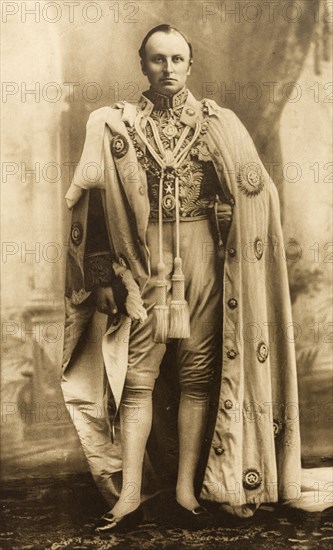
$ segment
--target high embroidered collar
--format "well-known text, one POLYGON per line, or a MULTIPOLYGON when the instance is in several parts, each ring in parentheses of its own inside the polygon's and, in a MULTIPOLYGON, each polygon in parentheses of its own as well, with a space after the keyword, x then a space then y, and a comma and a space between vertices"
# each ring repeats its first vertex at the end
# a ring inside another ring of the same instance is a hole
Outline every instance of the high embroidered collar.
POLYGON ((154 105, 154 108, 158 110, 176 109, 184 105, 188 96, 188 89, 184 87, 178 92, 172 96, 167 96, 159 93, 155 91, 151 88, 143 93, 142 95, 149 99, 154 105))

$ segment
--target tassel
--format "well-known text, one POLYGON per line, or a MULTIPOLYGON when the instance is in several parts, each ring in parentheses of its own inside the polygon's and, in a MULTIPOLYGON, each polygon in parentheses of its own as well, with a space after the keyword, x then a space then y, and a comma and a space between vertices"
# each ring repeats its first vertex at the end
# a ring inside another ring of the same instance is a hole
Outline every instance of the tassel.
POLYGON ((166 302, 167 300, 167 283, 165 279, 164 274, 165 267, 163 262, 159 262, 157 268, 159 277, 156 283, 156 304, 153 310, 154 315, 153 332, 153 339, 155 343, 166 343, 168 337, 169 323, 169 308, 166 302))
POLYGON ((182 339, 190 337, 190 319, 188 303, 185 299, 185 278, 182 269, 182 261, 180 257, 176 257, 174 261, 174 273, 172 277, 172 300, 170 306, 170 319, 169 338, 178 338, 182 339))
POLYGON ((159 224, 158 228, 159 232, 159 262, 157 266, 158 278, 156 282, 156 304, 153 311, 154 315, 153 336, 153 341, 156 343, 166 343, 168 337, 169 321, 169 309, 167 305, 167 282, 165 278, 165 268, 163 252, 163 216, 162 205, 163 191, 164 169, 163 167, 160 174, 159 191, 159 224))
POLYGON ((154 308, 154 317, 153 338, 154 343, 166 343, 168 338, 169 318, 169 306, 156 305, 154 308))
POLYGON ((174 272, 172 278, 172 300, 170 306, 170 321, 169 338, 179 338, 181 339, 190 337, 190 323, 189 308, 185 298, 185 278, 182 269, 182 260, 180 256, 180 229, 179 206, 179 179, 177 175, 175 179, 175 191, 176 213, 176 256, 174 260, 174 272))

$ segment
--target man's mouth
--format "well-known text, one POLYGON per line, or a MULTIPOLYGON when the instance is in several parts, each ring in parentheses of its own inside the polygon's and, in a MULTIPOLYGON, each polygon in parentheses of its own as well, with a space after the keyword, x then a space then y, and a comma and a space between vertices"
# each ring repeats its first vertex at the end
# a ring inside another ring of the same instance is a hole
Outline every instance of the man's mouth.
POLYGON ((162 82, 176 82, 176 79, 170 78, 169 77, 161 79, 162 82))

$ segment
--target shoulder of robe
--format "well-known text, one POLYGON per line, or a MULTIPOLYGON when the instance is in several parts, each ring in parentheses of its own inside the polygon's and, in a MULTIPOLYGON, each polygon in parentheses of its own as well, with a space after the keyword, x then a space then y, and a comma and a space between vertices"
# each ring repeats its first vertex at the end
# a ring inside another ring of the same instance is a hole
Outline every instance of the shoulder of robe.
POLYGON ((97 124, 101 122, 105 122, 108 118, 117 112, 117 110, 112 106, 105 106, 91 112, 88 119, 87 124, 87 126, 97 124))
POLYGON ((218 126, 221 126, 221 130, 227 139, 236 146, 237 146, 246 150, 247 154, 251 153, 251 155, 257 155, 252 138, 246 127, 233 110, 219 106, 214 100, 208 99, 204 99, 209 109, 209 113, 216 122, 218 126))
POLYGON ((112 126, 112 122, 119 122, 119 120, 123 120, 123 121, 135 119, 138 111, 138 104, 130 103, 125 101, 121 101, 109 106, 105 106, 97 109, 91 113, 87 122, 87 128, 89 128, 100 125, 106 123, 112 126))
POLYGON ((215 101, 211 99, 205 98, 203 101, 207 104, 209 111, 210 114, 214 114, 220 118, 224 119, 226 121, 233 122, 234 124, 238 124, 239 126, 243 126, 243 125, 241 121, 238 117, 235 112, 230 109, 223 107, 222 107, 215 101))

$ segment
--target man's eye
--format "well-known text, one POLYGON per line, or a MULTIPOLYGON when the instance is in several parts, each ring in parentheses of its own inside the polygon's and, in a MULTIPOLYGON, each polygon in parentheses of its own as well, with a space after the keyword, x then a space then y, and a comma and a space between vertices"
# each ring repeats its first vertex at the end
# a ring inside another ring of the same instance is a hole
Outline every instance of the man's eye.
POLYGON ((158 62, 159 63, 163 61, 163 58, 159 56, 155 57, 153 59, 154 62, 158 62))
POLYGON ((172 59, 174 60, 172 61, 179 62, 183 61, 183 58, 180 56, 176 56, 172 59))

